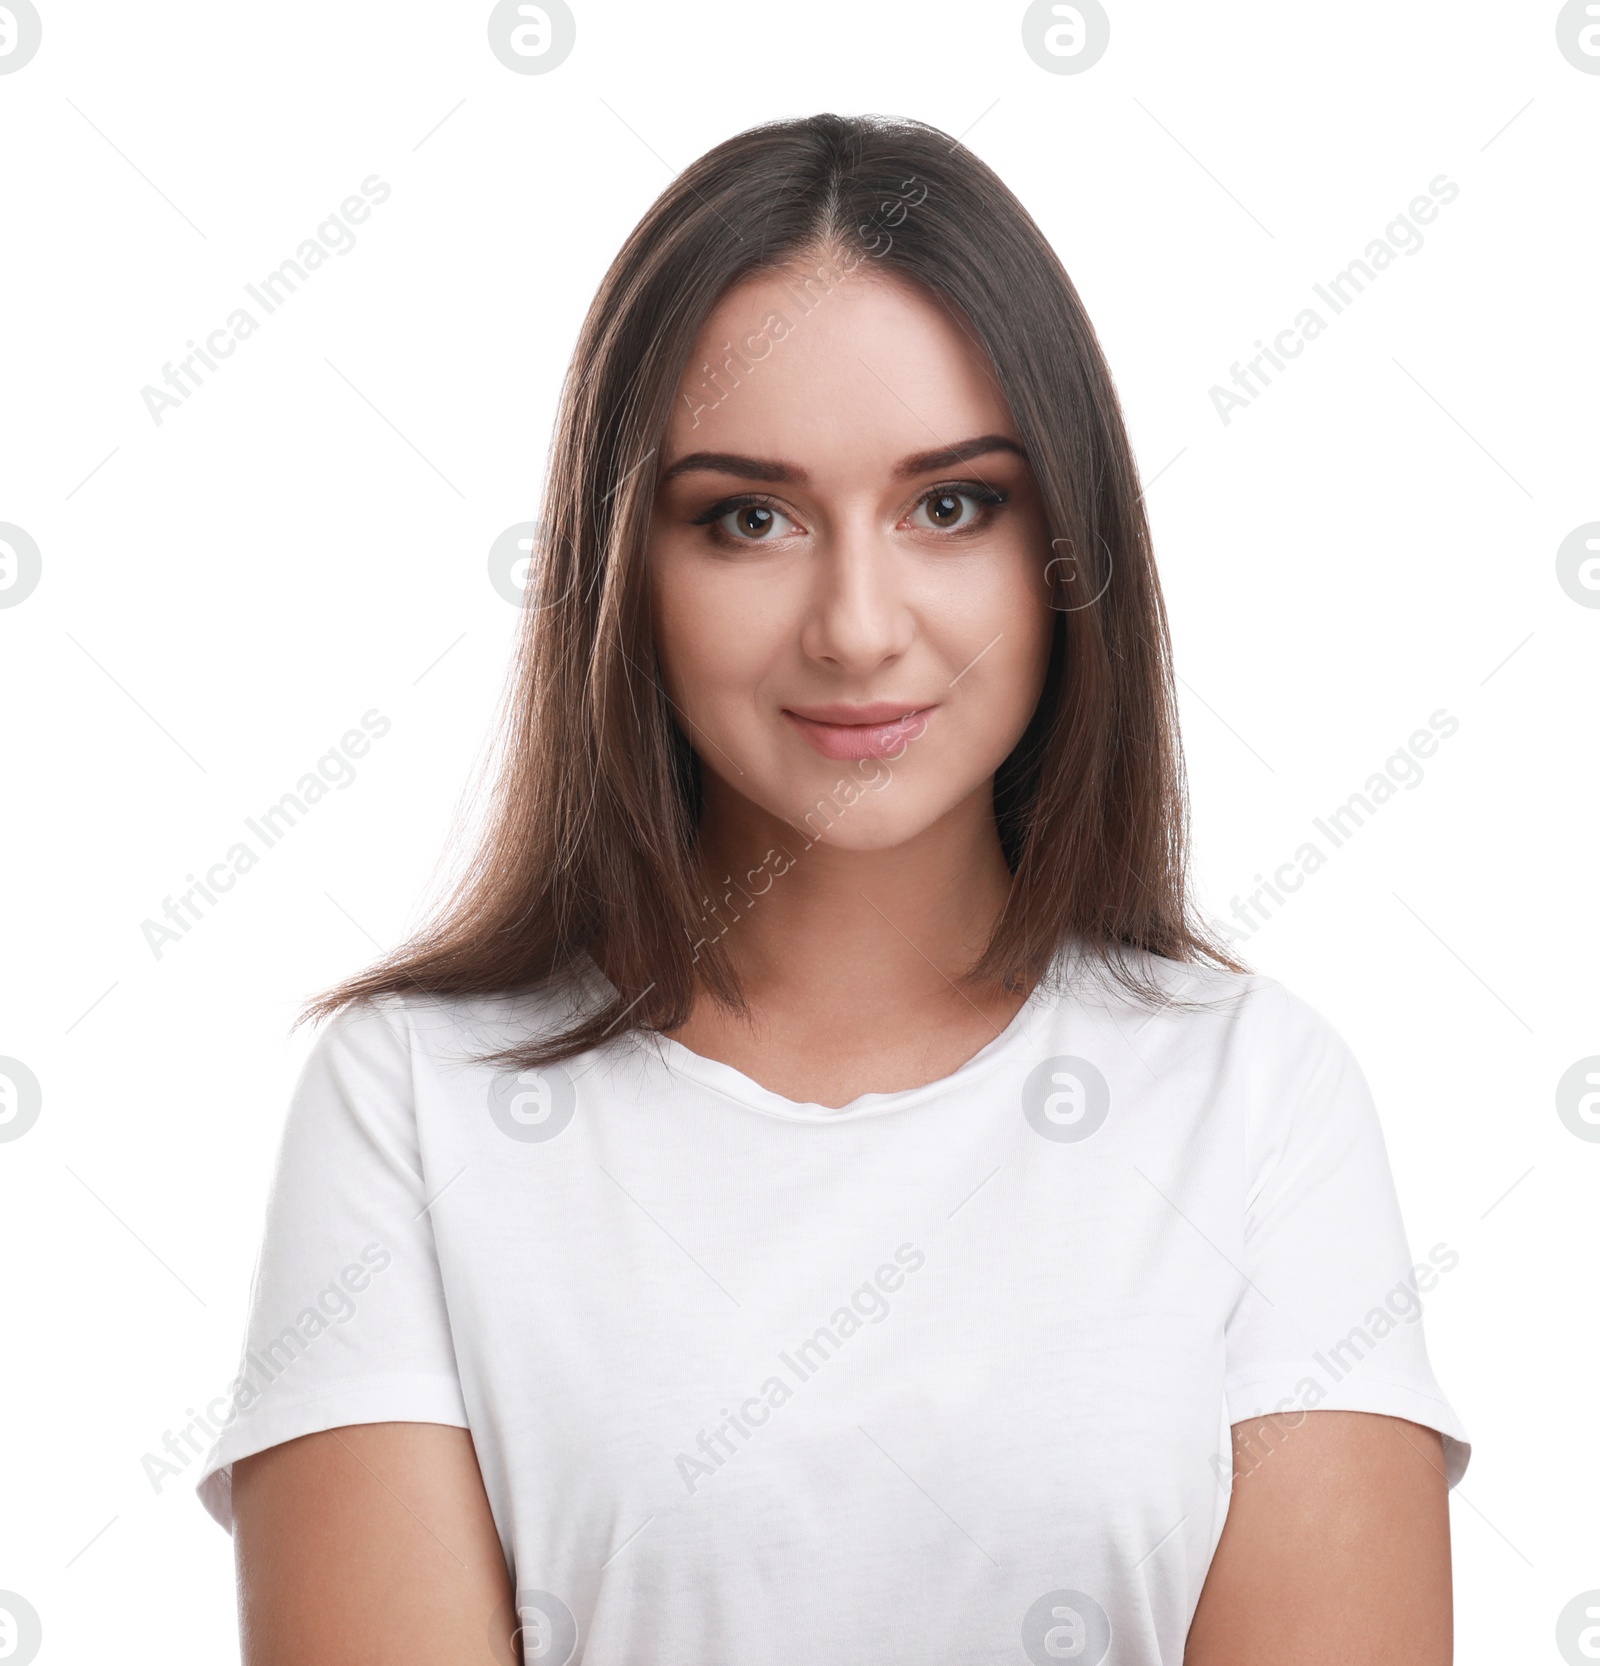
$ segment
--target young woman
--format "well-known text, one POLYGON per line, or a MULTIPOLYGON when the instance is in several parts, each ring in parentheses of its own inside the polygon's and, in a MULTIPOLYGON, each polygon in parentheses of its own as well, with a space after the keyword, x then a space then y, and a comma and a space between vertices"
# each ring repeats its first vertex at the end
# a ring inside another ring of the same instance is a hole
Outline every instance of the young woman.
POLYGON ((1281 985, 1240 968, 1196 926, 1185 891, 1184 807, 1165 624, 1136 473, 1109 373, 1073 285, 1021 204, 963 147, 922 124, 825 116, 745 132, 680 174, 626 242, 585 321, 562 402, 495 816, 453 899, 423 936, 313 1006, 327 1017, 289 1112, 238 1385, 199 1491, 236 1539, 249 1666, 499 1662, 767 1666, 785 1662, 1443 1666, 1452 1655, 1447 1490, 1466 1466, 1466 1436, 1431 1375, 1418 1318, 1449 1249, 1412 1263, 1364 1078, 1335 1032, 1281 985))

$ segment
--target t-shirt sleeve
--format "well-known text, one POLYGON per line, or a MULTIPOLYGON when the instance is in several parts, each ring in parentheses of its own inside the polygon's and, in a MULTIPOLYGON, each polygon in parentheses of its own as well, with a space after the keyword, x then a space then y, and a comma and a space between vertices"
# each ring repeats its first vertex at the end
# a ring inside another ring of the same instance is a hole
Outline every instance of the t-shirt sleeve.
POLYGON ((1440 1242, 1414 1260, 1410 1253, 1382 1132, 1367 1082, 1345 1042, 1323 1018, 1275 982, 1255 991, 1245 1163, 1244 1284, 1226 1330, 1228 1415, 1234 1423, 1269 1413, 1315 1408, 1393 1414, 1442 1434, 1447 1477, 1452 1488, 1467 1468, 1470 1438, 1435 1380, 1425 1345, 1422 1316, 1425 1299, 1459 1262, 1458 1251, 1440 1242))
POLYGON ((342 1010, 318 1036, 294 1090, 281 1140, 250 1297, 247 1331, 237 1376, 211 1417, 220 1433, 205 1458, 196 1491, 213 1518, 232 1531, 231 1471, 234 1460, 306 1434, 350 1424, 406 1420, 468 1427, 437 1258, 415 1116, 408 1022, 402 1003, 387 999, 342 1010))

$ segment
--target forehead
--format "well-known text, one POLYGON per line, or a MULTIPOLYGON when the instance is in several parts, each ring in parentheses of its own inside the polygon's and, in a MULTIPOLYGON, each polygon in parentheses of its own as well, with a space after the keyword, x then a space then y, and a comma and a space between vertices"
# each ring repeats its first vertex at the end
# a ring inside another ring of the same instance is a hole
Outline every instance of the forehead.
POLYGON ((865 261, 848 275, 832 264, 823 264, 824 284, 813 261, 750 277, 724 294, 701 330, 683 376, 666 442, 664 464, 692 451, 713 450, 781 458, 808 470, 839 477, 877 472, 896 459, 985 433, 1016 433, 987 356, 942 306, 922 289, 865 261))

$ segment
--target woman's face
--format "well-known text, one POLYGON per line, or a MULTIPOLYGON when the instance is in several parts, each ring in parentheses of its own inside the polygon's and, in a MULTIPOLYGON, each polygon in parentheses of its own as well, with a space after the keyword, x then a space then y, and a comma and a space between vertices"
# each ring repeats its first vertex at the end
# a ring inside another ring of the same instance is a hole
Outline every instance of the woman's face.
POLYGON ((1029 724, 1048 668, 1053 617, 1045 580, 1046 535, 1031 472, 989 363, 933 300, 903 280, 831 268, 831 288, 801 288, 797 269, 750 278, 723 297, 698 338, 663 449, 649 550, 654 627, 668 695, 704 769, 710 813, 727 808, 729 791, 811 837, 851 849, 884 849, 906 841, 965 803, 988 812, 990 779, 1029 724))

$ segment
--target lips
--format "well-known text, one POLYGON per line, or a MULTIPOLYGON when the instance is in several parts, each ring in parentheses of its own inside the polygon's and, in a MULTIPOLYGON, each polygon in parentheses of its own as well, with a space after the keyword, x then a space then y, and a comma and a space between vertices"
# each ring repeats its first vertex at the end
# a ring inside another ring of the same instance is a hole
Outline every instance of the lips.
POLYGON ((784 715, 813 749, 823 756, 839 762, 898 755, 909 743, 923 735, 936 707, 885 701, 872 703, 811 705, 784 709, 784 715))

